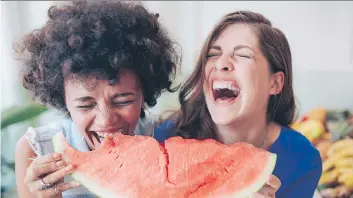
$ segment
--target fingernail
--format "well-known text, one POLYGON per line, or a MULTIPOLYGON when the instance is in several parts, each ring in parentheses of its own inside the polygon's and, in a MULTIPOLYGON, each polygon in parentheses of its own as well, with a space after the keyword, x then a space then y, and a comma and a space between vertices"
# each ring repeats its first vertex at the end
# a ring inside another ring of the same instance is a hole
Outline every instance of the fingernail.
POLYGON ((61 154, 59 153, 54 153, 53 156, 53 158, 57 159, 61 157, 61 154))
POLYGON ((73 170, 74 166, 73 168, 73 165, 68 165, 66 168, 67 171, 69 171, 73 170))
POLYGON ((75 181, 74 181, 73 185, 76 187, 81 185, 79 182, 75 181))

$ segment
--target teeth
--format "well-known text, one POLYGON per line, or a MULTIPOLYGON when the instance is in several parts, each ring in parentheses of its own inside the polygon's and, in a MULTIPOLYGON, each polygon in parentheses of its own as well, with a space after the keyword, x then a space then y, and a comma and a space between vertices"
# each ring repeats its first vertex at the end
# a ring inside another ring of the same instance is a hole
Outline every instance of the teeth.
POLYGON ((235 84, 230 81, 214 81, 213 84, 213 89, 227 89, 235 91, 239 91, 239 88, 234 85, 235 84))
MULTIPOLYGON (((96 132, 100 139, 101 140, 105 139, 107 136, 111 137, 112 138, 116 137, 115 136, 118 132, 111 133, 100 132, 96 132)), ((119 131, 120 134, 122 132, 120 131, 119 131)))

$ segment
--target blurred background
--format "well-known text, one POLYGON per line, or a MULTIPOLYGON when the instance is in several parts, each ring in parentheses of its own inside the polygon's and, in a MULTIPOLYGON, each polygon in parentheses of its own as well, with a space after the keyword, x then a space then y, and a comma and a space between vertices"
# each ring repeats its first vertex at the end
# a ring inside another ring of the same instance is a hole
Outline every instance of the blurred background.
MULTIPOLYGON (((183 82, 193 70, 195 61, 202 43, 212 27, 223 14, 237 10, 249 10, 261 13, 273 22, 274 26, 282 30, 286 35, 289 41, 293 56, 294 88, 299 107, 298 112, 301 118, 314 109, 320 108, 343 115, 353 110, 353 2, 316 2, 271 2, 213 1, 182 1, 166 2, 152 1, 150 2, 143 2, 151 11, 159 13, 161 22, 166 26, 174 40, 180 43, 183 55, 182 70, 176 82, 183 82)), ((27 92, 22 88, 19 79, 19 71, 22 63, 14 59, 13 42, 18 40, 25 34, 36 28, 41 27, 47 19, 47 11, 50 6, 65 2, 41 1, 1 1, 1 100, 1 191, 3 197, 16 197, 14 170, 14 149, 17 141, 30 125, 40 125, 60 118, 60 114, 52 110, 48 111, 32 102, 27 92)), ((150 111, 157 114, 165 110, 178 108, 177 94, 163 94, 157 106, 150 111)))

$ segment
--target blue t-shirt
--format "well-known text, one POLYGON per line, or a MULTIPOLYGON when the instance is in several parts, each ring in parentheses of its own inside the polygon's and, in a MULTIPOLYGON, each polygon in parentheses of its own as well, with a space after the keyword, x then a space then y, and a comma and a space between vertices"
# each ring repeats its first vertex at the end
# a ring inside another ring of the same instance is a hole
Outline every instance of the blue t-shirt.
MULTIPOLYGON (((277 154, 277 162, 273 174, 281 180, 281 186, 276 195, 277 198, 312 198, 318 184, 322 171, 322 161, 318 151, 303 135, 291 129, 285 127, 281 127, 280 135, 269 150, 271 152, 277 154)), ((163 141, 172 136, 174 126, 172 121, 168 121, 163 123, 155 129, 154 137, 160 142, 165 142, 163 141)))

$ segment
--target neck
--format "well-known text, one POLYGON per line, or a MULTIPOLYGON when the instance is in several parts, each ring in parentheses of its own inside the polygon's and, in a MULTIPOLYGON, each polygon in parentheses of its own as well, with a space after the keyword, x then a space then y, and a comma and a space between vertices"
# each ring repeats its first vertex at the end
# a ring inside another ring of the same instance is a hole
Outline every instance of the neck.
POLYGON ((267 139, 269 129, 268 125, 266 121, 266 116, 264 116, 264 117, 256 119, 247 119, 252 121, 247 122, 242 121, 238 121, 229 125, 216 125, 216 131, 219 141, 225 144, 231 144, 239 142, 246 142, 252 144, 257 147, 263 147, 264 145, 263 144, 266 137, 267 139))

